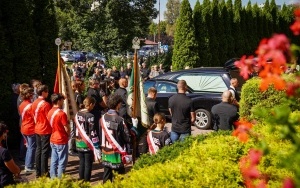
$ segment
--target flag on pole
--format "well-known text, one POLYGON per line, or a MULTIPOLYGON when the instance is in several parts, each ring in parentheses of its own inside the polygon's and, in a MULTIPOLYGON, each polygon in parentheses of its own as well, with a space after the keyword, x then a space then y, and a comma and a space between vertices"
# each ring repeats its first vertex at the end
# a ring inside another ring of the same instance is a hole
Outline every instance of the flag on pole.
POLYGON ((56 74, 56 75, 54 87, 54 93, 59 93, 59 79, 58 74, 59 74, 57 69, 56 74))
POLYGON ((145 128, 149 128, 150 127, 150 123, 147 108, 145 96, 143 89, 143 82, 140 75, 140 71, 138 65, 137 67, 136 65, 137 69, 136 78, 134 75, 134 67, 132 70, 129 82, 128 93, 127 102, 128 106, 127 111, 128 115, 133 116, 133 114, 141 119, 141 123, 145 128), (136 95, 134 95, 135 90, 136 91, 136 95))
POLYGON ((67 73, 64 60, 61 58, 60 57, 60 62, 58 63, 58 67, 56 73, 56 77, 54 87, 54 93, 60 93, 64 95, 68 99, 64 100, 64 108, 63 110, 67 115, 69 119, 73 119, 75 114, 77 113, 78 109, 76 102, 75 97, 74 91, 72 89, 70 79, 68 73, 67 73))

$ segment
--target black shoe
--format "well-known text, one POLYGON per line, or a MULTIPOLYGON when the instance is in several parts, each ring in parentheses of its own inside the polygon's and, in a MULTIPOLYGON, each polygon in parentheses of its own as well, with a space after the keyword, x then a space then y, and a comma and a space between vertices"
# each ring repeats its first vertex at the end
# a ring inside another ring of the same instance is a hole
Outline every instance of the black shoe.
POLYGON ((78 156, 78 154, 72 151, 68 152, 70 156, 78 156))

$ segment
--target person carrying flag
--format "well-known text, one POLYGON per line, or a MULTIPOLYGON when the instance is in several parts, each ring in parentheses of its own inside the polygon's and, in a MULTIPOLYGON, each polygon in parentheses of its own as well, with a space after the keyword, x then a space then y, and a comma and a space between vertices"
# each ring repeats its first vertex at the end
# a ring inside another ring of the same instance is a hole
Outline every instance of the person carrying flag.
POLYGON ((79 161, 79 180, 90 181, 91 177, 92 166, 94 159, 99 162, 101 158, 100 153, 100 149, 99 140, 95 126, 95 118, 91 111, 94 108, 96 101, 93 97, 86 97, 83 102, 81 106, 81 110, 77 113, 75 117, 76 133, 76 150, 78 151, 79 161))

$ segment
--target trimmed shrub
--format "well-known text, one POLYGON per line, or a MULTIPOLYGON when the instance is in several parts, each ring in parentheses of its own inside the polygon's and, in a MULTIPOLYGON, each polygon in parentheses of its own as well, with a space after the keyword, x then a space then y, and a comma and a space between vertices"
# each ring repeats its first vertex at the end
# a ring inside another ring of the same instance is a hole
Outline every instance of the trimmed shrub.
MULTIPOLYGON (((286 94, 285 91, 280 91, 276 90, 272 85, 265 91, 261 92, 259 88, 261 79, 257 78, 252 78, 245 83, 242 88, 240 106, 239 112, 241 117, 246 119, 250 121, 255 120, 261 121, 265 118, 271 116, 267 112, 267 110, 286 105, 290 106, 292 110, 296 110, 300 109, 300 105, 291 105, 286 98, 286 94)), ((285 78, 287 81, 293 79, 293 75, 286 75, 285 78)))
MULTIPOLYGON (((200 135, 196 137, 191 137, 183 142, 178 142, 169 147, 165 147, 153 156, 145 155, 139 160, 131 171, 124 175, 117 175, 113 183, 99 184, 92 187, 179 187, 242 187, 244 186, 238 163, 241 157, 245 155, 249 149, 254 147, 258 144, 255 139, 250 139, 250 141, 244 144, 238 141, 236 137, 231 136, 229 131, 222 131, 215 133, 211 133, 207 135, 200 135)), ((294 176, 291 170, 300 168, 299 164, 284 166, 283 163, 288 156, 295 149, 289 141, 282 141, 281 134, 277 126, 264 125, 260 124, 253 128, 259 137, 263 137, 268 144, 269 154, 263 157, 259 166, 261 173, 266 174, 269 178, 268 187, 280 187, 284 178, 294 176), (272 132, 268 131, 272 128, 272 132)), ((10 187, 71 187, 90 187, 91 184, 73 180, 67 176, 60 180, 44 178, 25 184, 20 184, 10 187)))
POLYGON ((165 162, 173 160, 183 153, 184 151, 188 149, 192 146, 193 142, 200 142, 204 141, 206 137, 210 136, 221 135, 230 135, 230 132, 226 132, 220 131, 222 132, 214 132, 209 135, 200 135, 196 137, 189 137, 182 142, 177 142, 169 147, 165 147, 161 150, 159 150, 157 155, 155 155, 145 154, 140 157, 133 167, 133 169, 138 170, 142 168, 150 166, 156 163, 165 163, 165 162))
MULTIPOLYGON (((184 143, 190 146, 182 148, 182 152, 178 152, 177 158, 175 152, 170 154, 172 157, 168 158, 167 151, 171 152, 171 147, 163 148, 156 156, 144 156, 153 159, 153 165, 136 170, 136 168, 126 175, 118 177, 113 184, 109 183, 102 185, 98 185, 95 187, 188 187, 244 187, 238 164, 239 159, 246 154, 249 149, 256 146, 257 144, 253 138, 245 144, 241 144, 237 139, 226 132, 220 132, 207 135, 203 139, 198 140, 201 135, 184 143), (157 162, 155 159, 163 156, 165 156, 163 162, 157 162)), ((269 132, 270 126, 257 125, 254 129, 259 135, 265 138, 270 150, 269 154, 263 157, 259 169, 263 174, 267 174, 270 179, 268 183, 268 187, 280 187, 284 177, 293 177, 291 170, 283 167, 281 163, 293 149, 292 145, 287 141, 281 141, 280 131, 276 130, 271 133, 269 132)), ((183 146, 176 143, 175 147, 183 146)), ((300 168, 298 165, 290 168, 300 168)))
POLYGON ((52 179, 44 177, 38 179, 34 181, 32 181, 28 183, 23 183, 15 185, 7 186, 9 188, 31 188, 29 187, 36 188, 55 188, 53 187, 60 188, 87 188, 91 187, 90 182, 76 181, 69 176, 63 176, 63 178, 59 179, 58 178, 54 179, 52 179))

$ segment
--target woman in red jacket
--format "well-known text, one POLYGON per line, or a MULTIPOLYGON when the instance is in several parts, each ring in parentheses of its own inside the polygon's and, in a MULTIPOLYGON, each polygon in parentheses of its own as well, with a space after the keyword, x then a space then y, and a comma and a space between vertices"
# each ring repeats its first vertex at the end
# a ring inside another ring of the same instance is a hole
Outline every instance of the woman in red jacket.
POLYGON ((22 123, 21 124, 21 132, 23 135, 26 141, 27 145, 27 149, 25 161, 25 171, 28 172, 34 172, 35 150, 36 152, 36 138, 34 129, 35 129, 34 115, 32 109, 32 105, 31 100, 33 96, 34 92, 33 88, 32 88, 28 87, 24 87, 21 91, 21 97, 23 101, 20 105, 19 108, 22 123))

